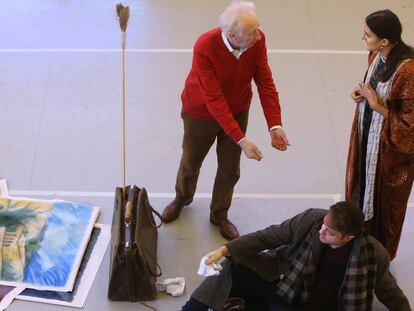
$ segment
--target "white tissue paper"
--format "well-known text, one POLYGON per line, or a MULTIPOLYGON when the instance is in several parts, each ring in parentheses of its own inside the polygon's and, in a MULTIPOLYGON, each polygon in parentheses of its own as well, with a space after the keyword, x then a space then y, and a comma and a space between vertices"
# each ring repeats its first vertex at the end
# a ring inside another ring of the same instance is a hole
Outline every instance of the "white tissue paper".
POLYGON ((205 256, 201 259, 199 268, 197 274, 202 276, 206 276, 219 275, 221 270, 222 270, 222 266, 218 263, 214 263, 210 265, 207 265, 206 263, 207 257, 205 256))
POLYGON ((156 285, 157 291, 161 292, 165 292, 175 297, 183 295, 185 287, 185 278, 183 277, 178 277, 174 278, 168 278, 162 281, 158 282, 156 282, 156 285))

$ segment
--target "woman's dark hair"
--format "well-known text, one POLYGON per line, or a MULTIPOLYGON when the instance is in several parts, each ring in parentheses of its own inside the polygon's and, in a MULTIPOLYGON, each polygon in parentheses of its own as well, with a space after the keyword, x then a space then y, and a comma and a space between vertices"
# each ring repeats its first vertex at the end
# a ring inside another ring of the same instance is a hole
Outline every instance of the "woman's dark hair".
POLYGON ((368 15, 365 20, 368 27, 379 39, 388 39, 390 43, 395 45, 391 50, 386 61, 386 69, 381 79, 382 82, 389 80, 395 71, 400 62, 409 58, 414 58, 414 48, 405 44, 401 39, 402 27, 401 23, 397 15, 387 8, 386 10, 379 10, 368 15))
POLYGON ((337 230, 344 236, 348 235, 352 235, 356 236, 360 234, 363 230, 364 226, 364 215, 361 209, 354 204, 350 201, 341 201, 329 207, 330 221, 331 219, 333 229, 337 230))

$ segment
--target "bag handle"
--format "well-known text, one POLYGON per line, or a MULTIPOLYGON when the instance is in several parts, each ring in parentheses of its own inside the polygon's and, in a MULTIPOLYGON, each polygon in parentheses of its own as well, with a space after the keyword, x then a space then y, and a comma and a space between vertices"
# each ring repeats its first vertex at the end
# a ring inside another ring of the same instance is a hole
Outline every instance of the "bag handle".
MULTIPOLYGON (((163 223, 161 216, 161 214, 157 211, 150 205, 148 195, 146 190, 144 187, 141 189, 141 193, 142 192, 145 194, 143 200, 145 205, 149 207, 149 209, 146 209, 147 211, 146 215, 147 213, 148 220, 152 227, 156 228, 157 229, 161 227, 163 223), (160 223, 158 226, 155 222, 155 220, 152 220, 151 217, 151 213, 155 215, 159 218, 160 222, 160 223)), ((141 199, 137 200, 140 201, 140 200, 141 199)))
MULTIPOLYGON (((145 207, 149 208, 145 208, 147 219, 151 226, 157 229, 162 226, 162 221, 160 213, 157 211, 150 205, 147 192, 144 186, 141 190, 139 194, 138 203, 138 208, 142 203, 145 207), (153 213, 154 214, 160 219, 160 224, 156 226, 155 220, 151 217, 153 213)), ((153 272, 147 262, 147 268, 150 274, 154 277, 158 277, 162 275, 162 271, 156 260, 151 256, 141 244, 136 241, 137 245, 138 246, 142 256, 145 258, 150 258, 153 264, 154 262, 157 268, 155 272, 154 271, 153 272)))
POLYGON ((150 211, 151 213, 156 215, 159 218, 160 222, 157 226, 154 219, 154 225, 153 223, 149 213, 147 213, 147 216, 149 221, 151 225, 157 229, 161 227, 163 223, 160 213, 154 209, 151 205, 149 205, 150 211))
POLYGON ((140 243, 136 245, 138 246, 139 244, 139 249, 141 252, 144 258, 149 259, 147 258, 151 259, 152 262, 155 263, 156 267, 157 267, 155 272, 153 271, 147 262, 149 260, 145 260, 147 268, 152 277, 159 277, 162 275, 162 271, 161 268, 155 259, 144 249, 140 243))

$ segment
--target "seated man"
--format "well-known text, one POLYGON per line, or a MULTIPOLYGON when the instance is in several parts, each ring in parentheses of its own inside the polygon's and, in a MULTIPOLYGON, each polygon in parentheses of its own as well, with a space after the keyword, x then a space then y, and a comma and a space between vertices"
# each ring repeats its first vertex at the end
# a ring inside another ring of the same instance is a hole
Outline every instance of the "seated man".
POLYGON ((238 238, 220 247, 207 255, 207 264, 212 264, 224 256, 229 258, 222 263, 223 269, 218 276, 210 276, 196 289, 191 298, 181 311, 232 310, 247 310, 251 311, 300 310, 324 311, 339 310, 372 310, 374 294, 390 311, 406 311, 411 310, 408 300, 389 271, 389 255, 383 246, 376 240, 363 232, 364 220, 361 210, 348 201, 336 203, 327 210, 317 209, 309 209, 282 223, 238 238), (233 298, 229 304, 229 297, 240 297, 238 305, 233 298))

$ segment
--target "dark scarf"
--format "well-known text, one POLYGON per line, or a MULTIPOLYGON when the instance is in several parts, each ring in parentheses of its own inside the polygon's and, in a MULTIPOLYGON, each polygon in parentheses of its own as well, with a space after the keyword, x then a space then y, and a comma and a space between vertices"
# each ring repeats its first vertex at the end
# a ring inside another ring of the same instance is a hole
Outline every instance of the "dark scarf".
POLYGON ((344 311, 368 311, 372 309, 376 277, 376 270, 377 266, 376 261, 376 254, 373 244, 368 241, 366 236, 361 236, 355 240, 354 245, 345 275, 345 285, 340 290, 339 295, 340 299, 339 304, 339 310, 344 311))

